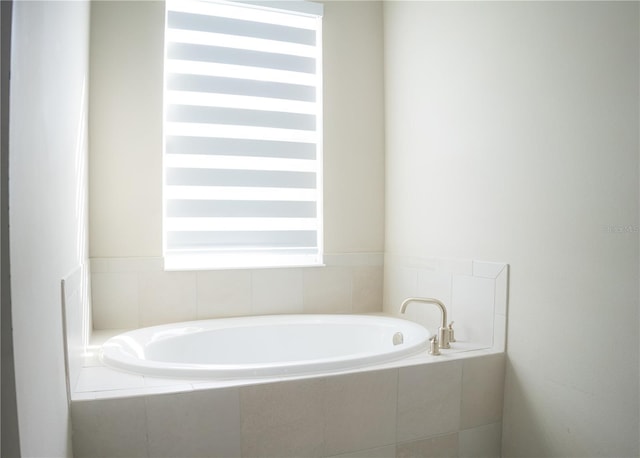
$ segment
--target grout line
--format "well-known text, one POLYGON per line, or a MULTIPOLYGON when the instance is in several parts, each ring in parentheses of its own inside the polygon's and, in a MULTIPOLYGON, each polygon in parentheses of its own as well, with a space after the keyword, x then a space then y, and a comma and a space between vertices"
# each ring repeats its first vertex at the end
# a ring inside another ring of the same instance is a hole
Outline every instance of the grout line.
POLYGON ((141 298, 141 289, 140 272, 135 272, 136 284, 136 297, 137 319, 137 323, 136 327, 138 328, 142 327, 142 310, 140 296, 141 298))
POLYGON ((149 426, 149 421, 148 396, 144 396, 143 399, 144 410, 145 426, 145 449, 147 457, 151 456, 150 455, 150 449, 149 426))

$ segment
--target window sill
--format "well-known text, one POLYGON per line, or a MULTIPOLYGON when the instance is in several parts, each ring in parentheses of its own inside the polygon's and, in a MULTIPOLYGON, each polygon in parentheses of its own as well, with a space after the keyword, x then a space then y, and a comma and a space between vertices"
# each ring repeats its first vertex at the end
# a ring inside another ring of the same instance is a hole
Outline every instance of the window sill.
POLYGON ((321 254, 276 254, 254 253, 250 254, 242 253, 181 253, 179 254, 169 254, 164 256, 164 271, 222 270, 245 269, 282 268, 307 267, 319 267, 324 265, 321 254))

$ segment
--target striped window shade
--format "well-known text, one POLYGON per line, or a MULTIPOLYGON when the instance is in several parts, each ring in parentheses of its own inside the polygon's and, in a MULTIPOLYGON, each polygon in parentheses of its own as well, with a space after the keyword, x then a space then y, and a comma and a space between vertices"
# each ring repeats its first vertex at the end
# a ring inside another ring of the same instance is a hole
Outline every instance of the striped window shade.
POLYGON ((321 5, 304 1, 244 2, 168 0, 166 4, 164 116, 164 222, 164 249, 165 269, 172 270, 320 265, 322 261, 322 184, 321 5))

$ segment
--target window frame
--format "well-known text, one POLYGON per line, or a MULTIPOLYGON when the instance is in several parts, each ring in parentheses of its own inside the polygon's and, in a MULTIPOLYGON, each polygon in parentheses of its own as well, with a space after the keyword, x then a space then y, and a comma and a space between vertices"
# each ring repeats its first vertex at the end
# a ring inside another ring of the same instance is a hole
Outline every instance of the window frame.
MULTIPOLYGON (((165 10, 165 34, 169 34, 169 14, 173 5, 223 5, 246 9, 245 11, 255 13, 266 12, 313 18, 316 24, 315 33, 315 73, 313 74, 315 94, 315 128, 312 132, 315 137, 315 158, 311 161, 314 165, 315 186, 309 190, 314 194, 315 217, 306 219, 314 221, 315 243, 311 251, 305 252, 304 247, 286 248, 275 246, 254 247, 250 249, 240 249, 226 248, 220 245, 216 248, 176 248, 169 239, 170 232, 177 233, 176 227, 183 228, 178 223, 187 224, 185 232, 200 233, 196 228, 197 224, 189 227, 189 219, 195 220, 199 217, 181 219, 169 215, 169 200, 180 200, 176 195, 175 190, 181 187, 171 183, 175 174, 170 174, 174 167, 184 167, 180 164, 176 166, 171 164, 176 157, 169 158, 167 138, 171 136, 172 128, 167 116, 170 111, 168 77, 171 72, 166 69, 170 60, 168 51, 170 40, 165 38, 163 102, 163 239, 164 270, 204 270, 250 268, 323 266, 323 188, 322 57, 322 5, 301 0, 266 2, 209 0, 167 0, 165 10)), ((272 218, 254 219, 226 218, 226 221, 203 217, 200 222, 215 229, 210 233, 224 232, 219 224, 231 222, 244 226, 256 225, 261 221, 268 227, 254 232, 270 232, 269 223, 276 227, 285 227, 290 219, 293 225, 300 223, 299 218, 272 218)), ((228 170, 214 167, 206 170, 228 170)), ((265 198, 265 202, 279 202, 276 200, 269 200, 265 198)), ((199 194, 198 199, 207 200, 199 194)), ((221 198, 212 198, 213 203, 221 198)), ((178 162, 184 159, 178 155, 178 162)), ((224 128, 219 131, 226 135, 224 128)), ((232 200, 243 201, 236 197, 232 200)), ((288 230, 283 230, 285 237, 288 230)))

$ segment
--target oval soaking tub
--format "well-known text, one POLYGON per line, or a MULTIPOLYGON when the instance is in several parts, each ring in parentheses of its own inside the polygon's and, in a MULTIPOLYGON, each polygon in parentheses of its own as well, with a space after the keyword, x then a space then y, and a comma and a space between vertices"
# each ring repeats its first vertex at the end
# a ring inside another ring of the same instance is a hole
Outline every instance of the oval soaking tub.
POLYGON ((432 334, 421 325, 400 318, 364 315, 269 315, 265 316, 229 318, 184 322, 138 329, 115 336, 104 343, 101 350, 101 359, 107 366, 152 376, 220 379, 296 375, 343 370, 392 361, 426 350, 432 334))

